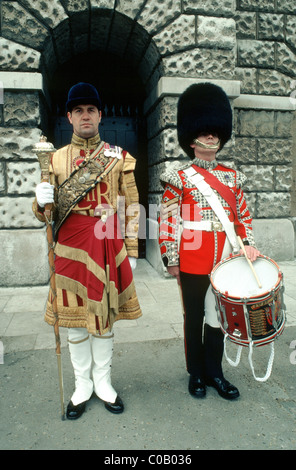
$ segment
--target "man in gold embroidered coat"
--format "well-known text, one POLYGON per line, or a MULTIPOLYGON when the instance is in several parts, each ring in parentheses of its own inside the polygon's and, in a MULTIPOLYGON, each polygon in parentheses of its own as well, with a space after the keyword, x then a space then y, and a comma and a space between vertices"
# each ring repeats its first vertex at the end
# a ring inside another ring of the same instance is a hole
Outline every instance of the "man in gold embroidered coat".
MULTIPOLYGON (((84 412, 86 403, 94 391, 110 412, 119 413, 124 409, 123 403, 111 384, 111 368, 113 345, 113 324, 120 319, 134 319, 142 316, 135 289, 132 272, 138 256, 138 242, 137 238, 139 214, 138 193, 134 177, 135 159, 126 151, 101 141, 99 133, 99 124, 101 120, 101 102, 97 91, 91 84, 79 83, 69 90, 67 105, 67 116, 73 127, 72 143, 53 153, 50 169, 50 183, 40 183, 37 187, 33 210, 39 220, 44 221, 44 208, 47 203, 54 203, 55 259, 55 269, 59 326, 68 328, 69 347, 75 378, 75 391, 67 408, 67 418, 76 419, 84 412)), ((44 320, 53 325, 55 320, 52 309, 50 291, 44 320)))

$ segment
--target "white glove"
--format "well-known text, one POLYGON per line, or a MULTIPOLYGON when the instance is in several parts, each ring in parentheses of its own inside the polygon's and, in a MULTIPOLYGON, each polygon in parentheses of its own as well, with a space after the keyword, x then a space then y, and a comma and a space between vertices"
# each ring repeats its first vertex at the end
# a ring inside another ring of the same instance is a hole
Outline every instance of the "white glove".
POLYGON ((42 208, 47 204, 53 203, 54 201, 54 186, 47 182, 41 182, 43 183, 39 183, 36 187, 36 196, 38 205, 42 208))
POLYGON ((137 259, 133 257, 128 257, 132 271, 133 270, 136 268, 137 263, 137 259))

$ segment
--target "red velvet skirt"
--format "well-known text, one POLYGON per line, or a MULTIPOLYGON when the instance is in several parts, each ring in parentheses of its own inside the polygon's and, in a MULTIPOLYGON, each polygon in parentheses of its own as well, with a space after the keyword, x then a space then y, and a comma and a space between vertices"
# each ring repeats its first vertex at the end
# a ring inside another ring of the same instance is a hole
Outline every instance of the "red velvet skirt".
POLYGON ((102 317, 104 326, 107 326, 110 313, 116 316, 121 306, 130 299, 134 292, 133 277, 124 242, 119 227, 118 219, 116 214, 109 217, 105 223, 99 218, 72 213, 66 220, 59 230, 58 239, 55 249, 55 260, 56 288, 72 292, 82 299, 87 308, 88 313, 91 313, 98 317, 102 317))

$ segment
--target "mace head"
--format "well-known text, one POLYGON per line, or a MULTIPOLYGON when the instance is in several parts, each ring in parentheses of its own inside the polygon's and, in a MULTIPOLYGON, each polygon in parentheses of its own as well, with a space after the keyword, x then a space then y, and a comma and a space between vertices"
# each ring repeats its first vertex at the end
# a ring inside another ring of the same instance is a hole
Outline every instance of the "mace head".
POLYGON ((53 144, 47 141, 47 137, 43 135, 42 135, 39 142, 35 144, 35 145, 33 148, 34 152, 38 155, 40 153, 51 153, 55 152, 56 149, 54 148, 53 144))
POLYGON ((49 181, 49 168, 51 157, 51 156, 55 151, 56 150, 53 145, 49 142, 47 142, 47 138, 45 136, 41 136, 39 142, 34 145, 33 150, 36 154, 37 155, 41 170, 41 181, 49 181))

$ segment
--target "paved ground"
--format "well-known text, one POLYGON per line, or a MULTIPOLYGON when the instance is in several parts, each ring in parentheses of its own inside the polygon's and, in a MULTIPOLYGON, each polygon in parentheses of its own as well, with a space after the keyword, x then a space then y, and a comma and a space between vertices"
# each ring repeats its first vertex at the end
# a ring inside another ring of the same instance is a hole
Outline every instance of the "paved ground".
MULTIPOLYGON (((162 451, 166 450, 190 453, 199 449, 266 449, 296 449, 296 346, 291 345, 296 338, 295 280, 296 276, 296 262, 279 263, 284 274, 285 298, 287 309, 287 325, 282 336, 275 341, 275 357, 271 376, 265 384, 255 381, 249 366, 247 350, 243 350, 241 363, 235 368, 224 362, 225 376, 239 387, 241 398, 233 403, 224 400, 218 396, 215 390, 209 388, 205 399, 199 400, 192 398, 187 391, 188 377, 185 369, 182 326, 182 315, 176 282, 172 279, 165 279, 158 275, 145 260, 139 260, 135 274, 136 286, 144 317, 134 321, 124 321, 116 323, 114 357, 112 371, 114 385, 125 404, 125 412, 118 416, 110 414, 95 396, 88 403, 86 413, 77 421, 61 421, 57 375, 57 369, 52 328, 43 322, 43 313, 48 287, 32 288, 0 289, 0 333, 4 351, 3 362, 0 366, 0 449, 78 449, 94 449, 101 450, 102 459, 112 452, 115 459, 125 449, 128 455, 137 455, 135 451, 162 451)), ((65 336, 62 331, 62 354, 65 401, 67 405, 73 390, 73 376, 65 336)), ((269 345, 254 351, 255 372, 260 376, 264 375, 269 357, 269 345)), ((228 348, 229 355, 234 359, 236 352, 235 345, 230 344, 228 348)))

